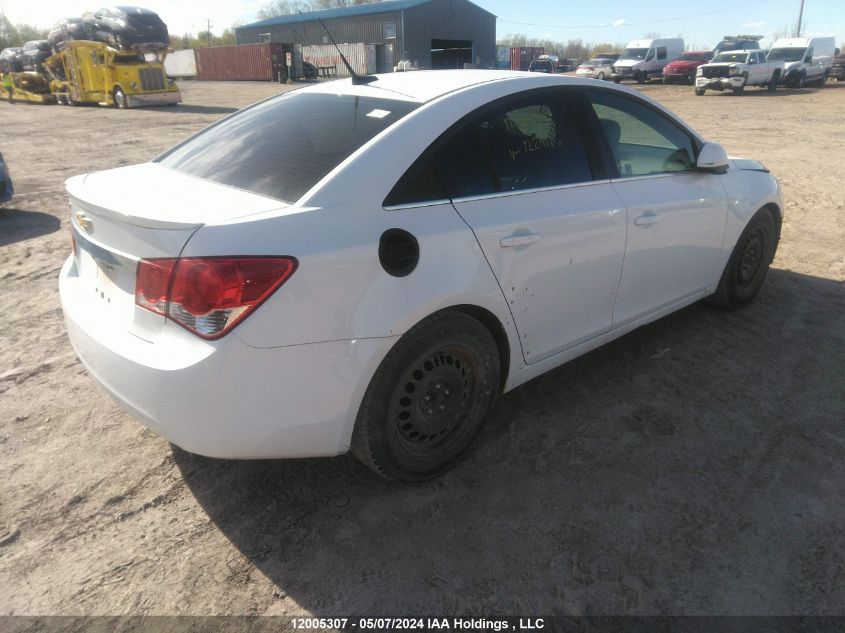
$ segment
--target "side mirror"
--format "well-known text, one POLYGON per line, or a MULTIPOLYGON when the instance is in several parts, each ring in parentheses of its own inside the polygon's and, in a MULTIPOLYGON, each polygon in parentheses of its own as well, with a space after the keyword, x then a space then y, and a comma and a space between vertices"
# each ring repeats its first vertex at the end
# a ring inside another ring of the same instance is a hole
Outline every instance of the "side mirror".
POLYGON ((729 163, 728 157, 723 147, 717 143, 707 142, 701 147, 696 163, 696 170, 704 172, 721 174, 727 171, 729 163))

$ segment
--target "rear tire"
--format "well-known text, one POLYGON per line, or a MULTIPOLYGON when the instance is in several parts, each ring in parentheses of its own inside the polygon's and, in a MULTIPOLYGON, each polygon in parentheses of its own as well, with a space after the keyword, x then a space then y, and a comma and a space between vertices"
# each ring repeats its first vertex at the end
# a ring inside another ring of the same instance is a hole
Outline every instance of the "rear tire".
POLYGON ((780 72, 775 71, 767 85, 768 92, 773 92, 777 90, 778 85, 780 77, 780 72))
POLYGON ((370 382, 359 410, 352 439, 351 452, 359 460, 383 477, 406 481, 422 481, 436 476, 452 467, 462 456, 476 435, 491 409, 499 390, 501 369, 495 339, 479 321, 461 312, 446 310, 430 317, 409 330, 388 353, 370 382))
POLYGON ((749 303, 756 295, 762 285, 777 248, 778 238, 774 220, 769 210, 764 208, 758 211, 751 219, 739 238, 724 270, 716 292, 707 299, 708 303, 727 309, 738 309, 749 303))
POLYGON ((695 95, 698 96, 703 96, 705 93, 705 89, 695 88, 695 95))

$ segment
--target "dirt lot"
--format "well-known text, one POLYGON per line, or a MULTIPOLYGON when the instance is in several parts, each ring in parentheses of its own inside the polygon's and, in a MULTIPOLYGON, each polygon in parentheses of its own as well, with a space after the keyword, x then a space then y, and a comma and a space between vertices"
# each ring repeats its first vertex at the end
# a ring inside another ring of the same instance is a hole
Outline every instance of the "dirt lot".
POLYGON ((11 168, 18 193, 10 208, 0 210, 0 460, 0 614, 232 614, 339 613, 780 614, 845 614, 845 197, 842 171, 845 82, 818 89, 694 97, 691 87, 647 86, 643 88, 734 154, 759 158, 782 179, 787 205, 782 243, 759 300, 742 312, 728 313, 696 305, 631 334, 505 396, 464 464, 438 481, 412 487, 381 482, 350 458, 280 462, 238 462, 207 459, 184 453, 142 427, 98 390, 66 342, 57 290, 57 274, 70 248, 63 180, 73 174, 147 160, 186 135, 243 105, 283 89, 269 84, 185 83, 183 106, 133 111, 0 104, 1 150, 11 168))

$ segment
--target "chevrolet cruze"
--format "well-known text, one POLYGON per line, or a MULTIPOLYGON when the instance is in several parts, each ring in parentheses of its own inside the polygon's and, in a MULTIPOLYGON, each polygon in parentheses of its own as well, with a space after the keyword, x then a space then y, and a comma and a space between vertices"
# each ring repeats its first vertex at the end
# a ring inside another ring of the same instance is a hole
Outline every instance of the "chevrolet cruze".
POLYGON ((105 389, 155 431, 187 451, 224 458, 285 458, 353 454, 383 476, 405 480, 425 480, 457 463, 501 393, 655 319, 704 298, 730 309, 745 305, 760 289, 778 242, 784 206, 776 180, 759 161, 731 158, 654 100, 624 87, 573 78, 510 72, 465 70, 404 73, 329 82, 271 98, 227 117, 149 162, 68 179, 74 249, 61 270, 60 290, 68 332, 79 357, 105 389))

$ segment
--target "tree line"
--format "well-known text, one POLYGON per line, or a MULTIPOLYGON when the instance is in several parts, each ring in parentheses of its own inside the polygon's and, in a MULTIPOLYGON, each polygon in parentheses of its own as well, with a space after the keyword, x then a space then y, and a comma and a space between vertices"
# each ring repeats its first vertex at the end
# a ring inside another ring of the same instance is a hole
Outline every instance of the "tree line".
POLYGON ((10 47, 21 47, 26 41, 46 39, 48 30, 39 28, 28 24, 19 24, 13 25, 5 15, 0 15, 0 50, 10 47))
POLYGON ((581 39, 571 39, 566 42, 540 38, 530 38, 523 34, 509 34, 498 39, 497 47, 540 47, 544 49, 545 54, 552 54, 564 59, 589 59, 600 53, 621 53, 625 47, 625 42, 585 42, 581 39))

